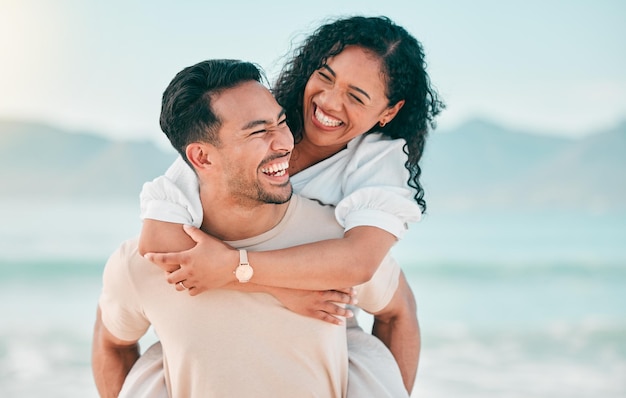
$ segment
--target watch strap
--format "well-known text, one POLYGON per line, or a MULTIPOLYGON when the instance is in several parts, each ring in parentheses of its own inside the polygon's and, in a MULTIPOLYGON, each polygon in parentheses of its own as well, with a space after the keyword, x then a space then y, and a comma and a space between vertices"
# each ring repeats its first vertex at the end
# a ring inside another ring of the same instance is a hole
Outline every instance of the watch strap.
POLYGON ((249 264, 247 254, 247 250, 245 249, 241 249, 239 250, 240 258, 239 264, 249 264))

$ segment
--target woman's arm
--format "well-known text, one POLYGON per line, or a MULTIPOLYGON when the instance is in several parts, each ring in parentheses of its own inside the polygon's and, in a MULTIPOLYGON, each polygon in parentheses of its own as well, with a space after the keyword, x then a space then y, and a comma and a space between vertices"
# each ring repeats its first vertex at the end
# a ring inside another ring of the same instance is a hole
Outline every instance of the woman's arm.
MULTIPOLYGON (((284 249, 260 252, 248 252, 248 259, 254 270, 252 282, 261 285, 286 288, 310 290, 331 290, 346 286, 356 286, 369 280, 375 272, 382 260, 396 241, 395 236, 381 229, 374 227, 360 226, 346 232, 343 238, 325 240, 284 249)), ((175 284, 183 280, 185 285, 194 287, 189 294, 197 294, 210 289, 224 287, 236 280, 233 273, 239 261, 239 251, 193 227, 185 226, 184 230, 197 244, 192 249, 176 253, 150 253, 146 255, 148 259, 165 269, 173 264, 180 264, 180 268, 169 275, 168 282, 175 284)))
POLYGON ((272 286, 311 289, 328 289, 340 286, 355 286, 369 281, 382 261, 396 241, 395 236, 381 229, 375 227, 361 226, 348 230, 342 238, 326 240, 275 251, 249 253, 249 260, 255 269, 256 283, 272 286))
MULTIPOLYGON (((281 288, 259 285, 252 283, 246 283, 232 282, 227 288, 240 291, 249 292, 262 292, 270 294, 283 304, 286 308, 295 313, 320 320, 337 325, 341 325, 346 324, 342 318, 349 318, 354 316, 352 311, 346 308, 341 304, 349 304, 356 305, 358 302, 354 288, 349 288, 336 290, 316 291, 296 289, 281 288)), ((183 288, 179 289, 177 284, 177 291, 183 288)))
MULTIPOLYGON (((330 168, 306 185, 312 193, 328 190, 328 184, 341 185, 340 196, 324 198, 325 203, 338 203, 337 216, 347 231, 342 239, 333 239, 280 250, 249 253, 249 260, 255 272, 251 282, 268 286, 314 290, 327 290, 345 286, 354 286, 369 280, 386 254, 406 228, 406 223, 419 220, 419 208, 412 198, 413 192, 406 184, 408 173, 404 166, 406 156, 402 151, 403 140, 389 141, 375 135, 364 137, 362 143, 354 146, 347 164, 340 162, 336 165, 339 169, 330 168)), ((140 246, 140 252, 159 252, 148 257, 166 270, 172 270, 178 263, 183 267, 169 276, 169 283, 185 281, 185 285, 197 287, 191 293, 224 286, 235 280, 233 272, 239 261, 238 251, 194 228, 190 233, 197 246, 179 253, 166 253, 190 248, 194 244, 176 227, 169 227, 167 232, 158 231, 165 223, 152 222, 144 225, 140 246), (165 249, 174 246, 175 250, 165 249)), ((197 195, 197 183, 194 172, 180 160, 167 172, 168 179, 157 179, 142 190, 142 208, 148 209, 143 215, 152 214, 152 218, 169 217, 180 214, 199 225, 202 206, 193 200, 197 195), (184 208, 191 213, 182 215, 184 208)))
MULTIPOLYGON (((339 304, 357 304, 356 293, 353 288, 325 290, 313 290, 295 289, 265 286, 254 283, 243 284, 232 280, 225 288, 242 291, 253 292, 264 292, 272 295, 291 311, 303 315, 339 325, 344 323, 341 318, 352 317, 353 313, 339 304)), ((146 219, 143 225, 139 243, 139 250, 142 255, 151 249, 159 247, 167 251, 173 251, 186 250, 194 247, 196 243, 190 236, 184 233, 183 225, 146 219)), ((159 263, 158 265, 167 272, 172 272, 180 269, 180 265, 176 263, 159 263)), ((189 294, 194 295, 200 292, 190 279, 181 279, 189 289, 189 294)), ((185 289, 179 284, 175 284, 176 289, 180 291, 185 289)), ((211 258, 210 254, 205 258, 208 262, 211 258)))
MULTIPOLYGON (((138 245, 138 250, 141 255, 151 252, 185 251, 194 247, 196 243, 181 228, 186 224, 200 226, 203 218, 203 210, 199 195, 197 176, 191 167, 179 156, 168 169, 165 174, 145 183, 142 188, 140 195, 140 207, 143 223, 138 245)), ((170 272, 179 268, 178 264, 164 264, 162 268, 170 272)))
MULTIPOLYGON (((144 219, 138 245, 139 252, 142 256, 150 252, 178 252, 191 249, 197 244, 190 236, 185 233, 182 224, 173 223, 150 219, 144 219)), ((179 263, 160 263, 158 264, 164 271, 172 272, 180 268, 179 263)))

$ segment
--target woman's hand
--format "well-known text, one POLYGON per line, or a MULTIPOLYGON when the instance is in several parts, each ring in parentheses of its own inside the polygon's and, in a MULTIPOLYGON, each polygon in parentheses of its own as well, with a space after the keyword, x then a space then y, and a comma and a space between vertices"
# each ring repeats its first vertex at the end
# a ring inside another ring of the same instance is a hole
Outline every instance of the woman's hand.
POLYGON ((290 289, 284 288, 267 287, 266 292, 271 294, 283 304, 287 308, 295 313, 320 320, 337 325, 345 324, 342 318, 349 318, 355 315, 348 309, 344 308, 342 304, 357 304, 356 293, 355 289, 349 288, 337 290, 317 291, 290 289))
POLYGON ((190 295, 195 295, 210 289, 221 288, 234 280, 234 271, 239 261, 239 252, 230 246, 192 226, 184 226, 184 231, 197 243, 193 248, 180 252, 158 253, 146 253, 144 257, 164 269, 169 264, 180 264, 180 269, 167 273, 167 282, 175 285, 177 290, 187 290, 190 295))
MULTIPOLYGON (((178 224, 150 219, 145 219, 142 225, 142 229, 139 240, 138 250, 141 255, 148 253, 161 252, 178 252, 187 250, 192 248, 197 244, 185 232, 182 224, 178 224)), ((174 263, 172 264, 156 264, 162 269, 168 272, 172 272, 180 268, 180 264, 174 263)))

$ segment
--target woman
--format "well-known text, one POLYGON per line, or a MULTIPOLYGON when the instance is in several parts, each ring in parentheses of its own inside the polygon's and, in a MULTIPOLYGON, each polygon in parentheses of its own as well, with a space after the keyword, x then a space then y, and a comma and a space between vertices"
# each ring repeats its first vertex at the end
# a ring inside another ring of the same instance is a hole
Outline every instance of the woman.
MULTIPOLYGON (((289 125, 296 142, 288 169, 295 192, 336 206, 337 220, 347 229, 344 238, 273 251, 249 253, 249 261, 255 269, 253 283, 271 287, 274 295, 292 310, 338 324, 340 316, 351 315, 340 306, 325 304, 320 306, 295 304, 283 288, 313 291, 332 290, 340 286, 354 286, 369 280, 392 246, 404 233, 408 222, 417 221, 426 207, 419 179, 421 172, 418 163, 422 155, 429 124, 443 107, 429 81, 421 46, 415 38, 386 18, 351 17, 321 26, 297 49, 292 60, 284 67, 275 87, 276 98, 285 108, 289 125)), ((149 258, 170 272, 168 279, 179 290, 188 289, 192 296, 210 288, 223 287, 234 279, 232 272, 239 260, 238 252, 218 241, 205 238, 198 244, 183 232, 179 224, 191 224, 199 227, 202 221, 195 174, 179 159, 166 175, 145 186, 142 195, 142 214, 145 219, 140 244, 142 253, 176 251, 194 248, 182 253, 150 254, 149 258)), ((410 393, 414 381, 414 370, 403 371, 404 384, 410 393)), ((330 301, 350 302, 348 295, 332 295, 330 301)), ((200 231, 192 231, 191 235, 198 237, 200 231)))

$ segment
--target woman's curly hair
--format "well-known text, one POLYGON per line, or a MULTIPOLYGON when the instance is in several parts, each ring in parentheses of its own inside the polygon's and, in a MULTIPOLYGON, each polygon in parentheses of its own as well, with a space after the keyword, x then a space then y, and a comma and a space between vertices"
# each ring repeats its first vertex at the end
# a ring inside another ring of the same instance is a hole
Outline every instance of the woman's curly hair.
POLYGON ((427 72, 423 49, 420 43, 403 28, 397 25, 386 17, 371 17, 355 16, 333 21, 321 26, 298 47, 294 50, 292 59, 286 63, 279 75, 273 91, 278 102, 285 108, 289 126, 294 136, 295 142, 300 142, 303 134, 303 100, 304 90, 310 76, 327 62, 329 58, 341 53, 346 46, 356 45, 378 55, 382 61, 384 77, 386 81, 388 105, 392 106, 402 100, 406 101, 395 118, 383 127, 375 125, 365 134, 376 131, 391 138, 403 138, 406 142, 404 150, 408 157, 405 166, 410 174, 408 185, 417 190, 414 198, 424 213, 426 209, 424 191, 419 181, 421 173, 419 162, 423 154, 429 127, 435 128, 434 118, 445 106, 432 86, 427 72))

